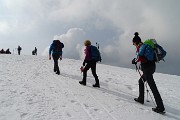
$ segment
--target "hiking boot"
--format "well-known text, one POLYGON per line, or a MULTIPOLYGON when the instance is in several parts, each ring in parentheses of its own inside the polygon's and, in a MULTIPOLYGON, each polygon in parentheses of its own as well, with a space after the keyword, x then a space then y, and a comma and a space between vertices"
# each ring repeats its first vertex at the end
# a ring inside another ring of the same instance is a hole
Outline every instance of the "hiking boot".
POLYGON ((161 107, 155 107, 157 108, 152 108, 153 111, 159 113, 165 113, 165 108, 163 107, 159 108, 161 107))
POLYGON ((93 87, 97 87, 100 88, 100 85, 98 84, 94 84, 93 87))
POLYGON ((134 98, 135 101, 139 103, 144 104, 144 100, 140 100, 139 98, 134 98))
POLYGON ((82 81, 79 81, 80 84, 86 86, 86 82, 82 81))
POLYGON ((56 72, 57 75, 60 75, 60 72, 56 72))

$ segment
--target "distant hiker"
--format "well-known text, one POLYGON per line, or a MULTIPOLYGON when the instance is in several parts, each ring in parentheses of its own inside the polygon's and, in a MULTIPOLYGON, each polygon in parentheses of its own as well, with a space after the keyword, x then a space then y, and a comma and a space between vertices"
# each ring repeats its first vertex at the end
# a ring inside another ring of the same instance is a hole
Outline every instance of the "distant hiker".
POLYGON ((22 49, 19 45, 17 49, 18 50, 18 54, 19 56, 22 49))
POLYGON ((3 48, 0 52, 1 54, 5 54, 5 52, 3 48))
POLYGON ((34 52, 36 56, 37 54, 37 48, 35 46, 34 52))
POLYGON ((32 55, 37 55, 37 48, 35 47, 36 48, 32 51, 32 55))
POLYGON ((147 46, 141 42, 141 38, 137 35, 139 35, 138 32, 135 32, 135 36, 132 41, 134 46, 136 46, 137 50, 137 60, 135 57, 132 61, 132 64, 135 64, 137 67, 137 62, 141 62, 141 69, 143 73, 139 80, 139 97, 134 99, 137 102, 144 104, 144 85, 147 80, 147 82, 154 96, 157 106, 156 108, 152 108, 152 110, 158 113, 164 112, 165 110, 162 99, 156 85, 154 80, 153 78, 153 74, 155 71, 156 65, 154 60, 150 61, 146 59, 144 54, 149 54, 147 53, 151 51, 149 47, 150 46, 147 46))
POLYGON ((54 40, 52 44, 50 45, 49 54, 49 60, 51 60, 51 53, 52 51, 52 55, 54 62, 54 72, 56 72, 56 74, 60 75, 60 72, 58 64, 58 59, 62 60, 62 48, 64 48, 64 44, 58 40, 54 40))
POLYGON ((98 77, 96 73, 96 65, 97 61, 100 61, 101 59, 101 58, 98 60, 96 60, 96 59, 91 56, 93 56, 92 53, 92 48, 93 50, 95 46, 92 46, 90 41, 89 40, 85 40, 87 41, 84 41, 84 46, 86 47, 84 51, 85 51, 85 58, 83 62, 83 67, 81 67, 81 71, 83 72, 83 77, 82 81, 79 81, 80 84, 85 85, 86 85, 86 83, 87 71, 91 68, 92 73, 95 79, 95 83, 96 82, 93 86, 94 87, 100 87, 99 81, 98 77))
POLYGON ((10 49, 9 51, 9 47, 5 52, 7 54, 11 54, 10 49))

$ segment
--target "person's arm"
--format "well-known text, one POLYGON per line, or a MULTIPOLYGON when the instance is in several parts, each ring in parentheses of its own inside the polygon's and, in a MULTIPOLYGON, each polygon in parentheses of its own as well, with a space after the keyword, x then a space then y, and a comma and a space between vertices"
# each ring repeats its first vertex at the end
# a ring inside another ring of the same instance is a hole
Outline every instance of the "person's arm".
POLYGON ((138 51, 138 54, 136 62, 145 62, 146 61, 144 57, 144 53, 146 48, 146 45, 143 44, 143 46, 142 44, 138 51))
POLYGON ((89 47, 87 45, 86 48, 84 50, 85 58, 84 56, 83 66, 85 66, 85 63, 88 61, 89 57, 89 47))
POLYGON ((51 60, 51 53, 53 48, 53 44, 51 44, 49 50, 49 60, 51 60))
POLYGON ((64 44, 62 42, 61 44, 62 46, 60 47, 64 48, 64 44))

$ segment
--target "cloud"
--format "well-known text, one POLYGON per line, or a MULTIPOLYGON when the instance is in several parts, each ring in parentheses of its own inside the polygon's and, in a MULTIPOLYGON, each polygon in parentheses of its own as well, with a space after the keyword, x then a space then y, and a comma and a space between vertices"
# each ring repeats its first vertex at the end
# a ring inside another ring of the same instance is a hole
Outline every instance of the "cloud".
POLYGON ((3 21, 0 21, 0 34, 5 34, 9 33, 10 29, 10 28, 7 22, 3 21))

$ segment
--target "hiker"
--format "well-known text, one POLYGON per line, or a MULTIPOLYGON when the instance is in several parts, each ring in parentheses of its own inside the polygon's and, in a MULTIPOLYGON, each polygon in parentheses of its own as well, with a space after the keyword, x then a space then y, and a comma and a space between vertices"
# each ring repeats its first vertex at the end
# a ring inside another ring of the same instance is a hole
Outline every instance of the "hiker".
POLYGON ((84 46, 86 47, 84 51, 85 51, 85 58, 83 62, 83 68, 82 66, 81 70, 83 73, 83 77, 82 81, 79 81, 80 84, 85 85, 86 85, 86 83, 87 71, 91 68, 92 73, 95 79, 95 83, 96 82, 93 86, 94 87, 98 87, 100 88, 99 80, 97 75, 96 72, 96 68, 97 60, 93 59, 92 57, 91 48, 91 44, 90 40, 86 40, 85 42, 84 40, 84 46))
POLYGON ((0 52, 1 54, 5 54, 5 52, 3 48, 0 52))
POLYGON ((18 50, 18 54, 19 56, 22 49, 19 45, 17 49, 18 50))
POLYGON ((10 49, 9 51, 9 47, 5 52, 7 54, 11 54, 10 49))
POLYGON ((140 75, 141 76, 139 80, 139 97, 134 99, 135 101, 140 103, 143 104, 144 104, 144 86, 145 82, 147 82, 154 96, 156 103, 157 107, 156 108, 152 108, 152 110, 158 113, 164 112, 165 110, 162 99, 156 85, 154 80, 153 77, 153 73, 155 72, 156 66, 154 59, 153 61, 149 61, 142 55, 140 54, 143 53, 145 49, 147 49, 148 48, 144 46, 146 45, 141 42, 141 38, 139 37, 139 33, 137 32, 135 32, 135 36, 132 41, 134 46, 136 46, 137 52, 136 50, 137 54, 137 59, 135 58, 132 60, 132 64, 135 64, 137 68, 137 62, 140 62, 142 73, 143 71, 143 75, 142 76, 140 75))
POLYGON ((58 40, 54 40, 52 44, 50 45, 49 54, 49 60, 51 60, 51 53, 52 51, 52 55, 54 62, 54 72, 56 72, 56 74, 60 75, 60 72, 58 64, 58 59, 62 60, 62 48, 64 48, 64 44, 58 40))
POLYGON ((37 55, 37 48, 35 47, 36 48, 32 51, 32 55, 37 55))
POLYGON ((37 54, 37 48, 35 46, 34 53, 36 56, 37 54))

